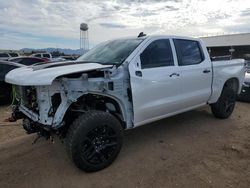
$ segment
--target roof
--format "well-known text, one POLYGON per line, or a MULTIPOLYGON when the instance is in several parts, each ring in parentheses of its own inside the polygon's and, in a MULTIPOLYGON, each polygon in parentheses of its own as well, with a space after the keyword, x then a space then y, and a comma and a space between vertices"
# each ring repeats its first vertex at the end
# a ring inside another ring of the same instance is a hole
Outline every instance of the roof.
POLYGON ((240 34, 236 34, 224 35, 215 36, 205 37, 201 37, 201 38, 205 43, 207 47, 212 47, 229 46, 237 46, 250 45, 250 33, 244 33, 240 34))
POLYGON ((110 40, 107 41, 120 40, 124 40, 128 39, 126 40, 135 39, 142 39, 142 40, 146 39, 147 41, 151 39, 166 38, 174 38, 188 40, 195 40, 200 41, 200 38, 194 37, 185 36, 171 35, 148 35, 141 37, 133 36, 123 37, 117 38, 110 40))

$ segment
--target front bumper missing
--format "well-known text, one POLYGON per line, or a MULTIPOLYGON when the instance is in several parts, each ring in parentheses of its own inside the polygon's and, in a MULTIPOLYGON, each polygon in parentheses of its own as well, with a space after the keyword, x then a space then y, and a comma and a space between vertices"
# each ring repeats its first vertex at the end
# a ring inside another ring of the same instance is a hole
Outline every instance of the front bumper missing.
POLYGON ((49 127, 47 126, 52 127, 53 119, 53 117, 49 117, 47 116, 43 118, 40 118, 39 114, 36 113, 29 109, 23 105, 22 104, 18 106, 18 111, 22 113, 25 117, 29 119, 35 123, 37 123, 45 127, 49 127), (44 119, 46 120, 43 120, 44 119))
POLYGON ((32 120, 32 121, 37 122, 39 121, 39 117, 38 114, 35 113, 29 110, 29 109, 22 105, 19 106, 19 111, 21 112, 26 116, 32 120))

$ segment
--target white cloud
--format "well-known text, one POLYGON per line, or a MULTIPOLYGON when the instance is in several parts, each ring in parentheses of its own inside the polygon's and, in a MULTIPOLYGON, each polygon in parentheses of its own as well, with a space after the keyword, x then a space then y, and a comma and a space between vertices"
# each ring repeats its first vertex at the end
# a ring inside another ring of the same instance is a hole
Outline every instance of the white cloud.
MULTIPOLYGON (((38 48, 46 48, 52 46, 58 47, 57 46, 57 44, 52 41, 50 42, 45 42, 40 39, 41 38, 30 36, 21 36, 18 34, 14 33, 2 34, 0 32, 0 38, 1 44, 4 44, 4 48, 2 48, 3 49, 20 49, 27 46, 28 47, 32 47, 36 46, 38 48)), ((1 47, 0 48, 1 50, 1 47)))
MULTIPOLYGON (((43 38, 50 37, 60 38, 58 46, 68 45, 62 40, 77 40, 79 37, 79 24, 86 21, 89 25, 89 29, 90 40, 95 44, 104 40, 131 35, 136 35, 141 31, 152 34, 202 35, 229 32, 245 32, 249 30, 250 21, 250 0, 240 0, 236 1, 230 0, 172 0, 168 1, 152 0, 141 1, 125 0, 94 0, 90 1, 66 0, 39 0, 35 1, 27 0, 10 0, 0 2, 0 33, 6 33, 1 38, 0 48, 10 48, 10 41, 13 48, 26 47, 37 47, 47 45, 56 45, 56 42, 50 41, 42 41, 43 38)), ((76 42, 64 47, 77 48, 79 44, 76 42)))

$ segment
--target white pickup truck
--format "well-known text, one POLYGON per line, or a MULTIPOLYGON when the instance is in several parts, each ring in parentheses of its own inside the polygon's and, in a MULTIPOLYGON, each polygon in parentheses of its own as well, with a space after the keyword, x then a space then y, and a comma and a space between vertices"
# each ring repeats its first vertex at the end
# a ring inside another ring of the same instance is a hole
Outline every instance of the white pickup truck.
POLYGON ((228 118, 234 110, 236 95, 240 93, 245 71, 243 59, 227 61, 217 61, 211 62, 209 55, 204 44, 201 40, 193 38, 173 36, 143 36, 114 40, 103 43, 94 48, 73 62, 66 62, 37 65, 16 69, 7 74, 6 81, 15 85, 17 89, 17 104, 13 112, 14 119, 23 118, 23 125, 28 133, 37 132, 41 135, 60 135, 65 141, 69 154, 77 167, 87 172, 100 170, 110 165, 115 159, 120 151, 122 144, 123 130, 129 129, 197 108, 204 105, 210 105, 214 115, 219 118, 228 118))

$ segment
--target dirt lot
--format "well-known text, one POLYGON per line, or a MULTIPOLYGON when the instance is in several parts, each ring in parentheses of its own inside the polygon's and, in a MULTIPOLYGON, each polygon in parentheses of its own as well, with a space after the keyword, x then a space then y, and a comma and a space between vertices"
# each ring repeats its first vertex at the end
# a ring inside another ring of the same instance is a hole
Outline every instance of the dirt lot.
POLYGON ((19 122, 15 123, 7 123, 3 121, 9 115, 9 108, 5 107, 0 107, 0 187, 6 188, 49 187, 58 188, 79 187, 83 188, 94 187, 158 187, 243 187, 250 188, 250 116, 249 114, 250 104, 246 103, 237 103, 236 109, 233 115, 227 120, 219 120, 214 118, 211 114, 209 108, 204 108, 186 113, 135 129, 127 131, 125 135, 123 148, 115 163, 108 168, 99 172, 87 174, 75 168, 65 153, 64 146, 57 140, 54 144, 40 139, 36 145, 31 144, 35 136, 25 134, 19 122))

